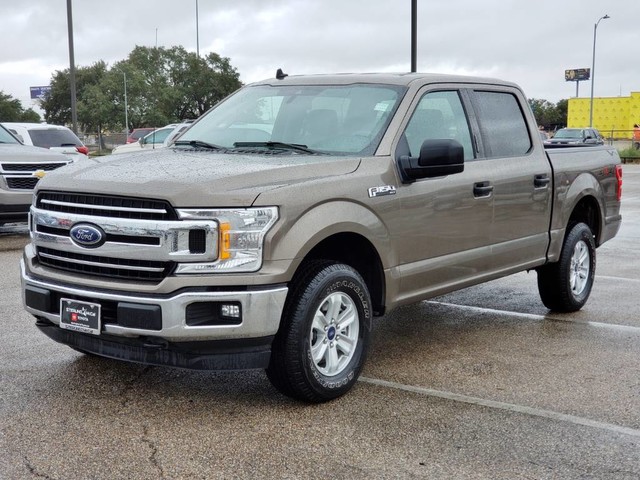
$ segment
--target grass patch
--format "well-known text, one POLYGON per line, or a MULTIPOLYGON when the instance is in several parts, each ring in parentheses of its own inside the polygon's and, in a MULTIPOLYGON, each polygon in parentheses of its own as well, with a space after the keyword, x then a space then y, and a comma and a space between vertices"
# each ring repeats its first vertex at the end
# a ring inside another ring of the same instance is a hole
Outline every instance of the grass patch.
POLYGON ((640 158, 640 150, 637 149, 633 147, 630 147, 623 150, 619 150, 618 152, 621 158, 640 158))

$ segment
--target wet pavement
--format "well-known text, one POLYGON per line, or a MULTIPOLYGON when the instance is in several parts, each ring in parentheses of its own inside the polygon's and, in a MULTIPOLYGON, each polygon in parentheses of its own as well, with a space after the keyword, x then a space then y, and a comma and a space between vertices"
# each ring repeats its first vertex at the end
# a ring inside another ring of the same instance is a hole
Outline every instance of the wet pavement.
POLYGON ((345 397, 324 405, 304 405, 280 396, 270 385, 263 372, 209 373, 140 366, 81 355, 42 336, 21 307, 18 260, 27 237, 19 232, 0 233, 0 355, 0 479, 132 479, 297 478, 616 479, 640 479, 640 261, 640 165, 624 165, 623 227, 618 237, 598 249, 597 279, 589 302, 579 313, 551 315, 538 298, 535 274, 522 273, 397 310, 375 321, 373 344, 361 382, 345 397))

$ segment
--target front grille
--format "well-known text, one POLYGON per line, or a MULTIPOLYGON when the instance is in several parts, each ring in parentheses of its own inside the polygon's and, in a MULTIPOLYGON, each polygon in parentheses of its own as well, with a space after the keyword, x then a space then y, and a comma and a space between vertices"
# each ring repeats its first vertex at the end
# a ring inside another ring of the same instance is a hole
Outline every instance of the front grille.
POLYGON ((158 282, 171 273, 175 266, 175 262, 164 262, 106 257, 74 253, 43 247, 37 247, 38 260, 43 266, 88 275, 138 281, 158 282))
POLYGON ((33 172, 38 170, 51 171, 66 165, 67 161, 63 163, 5 163, 1 165, 2 170, 6 172, 33 172))
POLYGON ((145 220, 177 220, 177 215, 174 209, 168 202, 160 200, 152 200, 129 197, 50 192, 45 191, 38 194, 36 205, 39 209, 56 212, 115 218, 121 218, 145 220))
POLYGON ((39 179, 36 177, 28 177, 18 177, 6 178, 8 188, 12 189, 33 190, 35 187, 39 179))

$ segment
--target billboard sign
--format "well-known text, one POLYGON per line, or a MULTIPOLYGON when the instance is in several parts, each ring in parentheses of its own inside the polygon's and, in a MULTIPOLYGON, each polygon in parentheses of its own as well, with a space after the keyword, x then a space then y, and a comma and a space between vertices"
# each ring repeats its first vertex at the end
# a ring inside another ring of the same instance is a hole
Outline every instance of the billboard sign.
POLYGON ((565 81, 581 81, 590 79, 590 68, 583 68, 579 69, 575 69, 565 70, 565 81))
POLYGON ((46 94, 48 94, 51 90, 51 86, 34 86, 30 87, 30 98, 33 100, 37 99, 42 100, 46 94))

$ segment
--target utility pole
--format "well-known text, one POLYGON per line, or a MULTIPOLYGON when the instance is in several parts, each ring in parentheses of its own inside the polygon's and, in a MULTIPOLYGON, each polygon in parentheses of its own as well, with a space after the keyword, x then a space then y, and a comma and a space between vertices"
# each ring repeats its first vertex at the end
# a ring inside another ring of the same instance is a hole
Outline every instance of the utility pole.
POLYGON ((411 7, 411 72, 417 72, 417 0, 412 0, 411 7))
POLYGON ((123 72, 124 80, 124 97, 125 117, 125 126, 127 137, 129 133, 128 117, 128 113, 127 94, 127 89, 126 72, 123 72))
POLYGON ((198 9, 198 0, 196 0, 196 35, 197 53, 198 58, 199 56, 199 28, 198 9))
POLYGON ((68 33, 69 54, 70 64, 70 79, 71 101, 72 131, 76 134, 78 133, 77 126, 77 113, 76 90, 76 83, 74 51, 73 32, 72 9, 72 0, 67 0, 67 11, 68 33))

